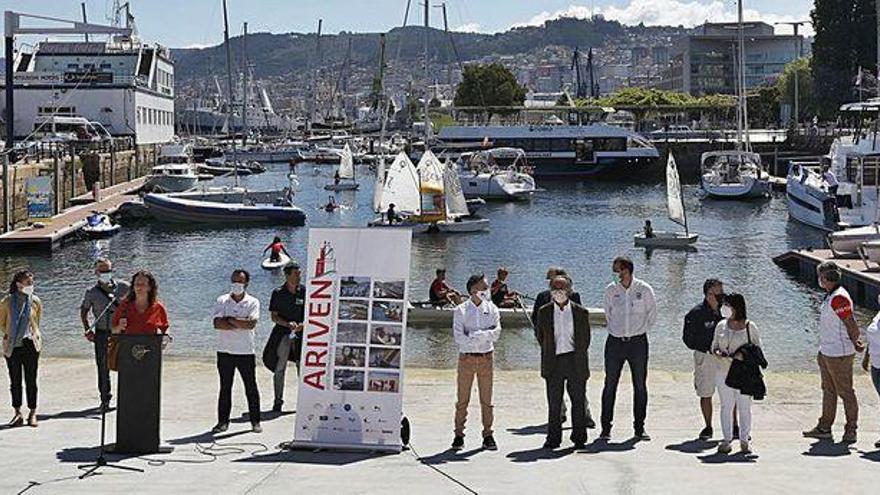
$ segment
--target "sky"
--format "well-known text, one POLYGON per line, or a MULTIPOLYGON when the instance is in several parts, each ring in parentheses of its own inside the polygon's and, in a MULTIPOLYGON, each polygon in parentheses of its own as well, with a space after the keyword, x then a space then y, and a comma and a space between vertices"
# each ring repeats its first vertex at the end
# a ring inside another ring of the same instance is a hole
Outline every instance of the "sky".
MULTIPOLYGON (((516 26, 541 25, 544 21, 562 16, 587 17, 594 13, 628 24, 695 26, 706 21, 730 21, 736 19, 736 0, 446 0, 449 26, 453 30, 489 33, 504 31, 516 26)), ((240 34, 242 21, 249 22, 249 32, 315 32, 318 18, 323 19, 324 32, 383 32, 403 24, 407 0, 227 0, 230 18, 230 32, 240 34)), ((221 0, 130 0, 141 38, 174 48, 210 46, 222 42, 222 15, 221 0)), ((745 19, 778 22, 809 20, 812 0, 744 0, 745 19)), ((0 10, 13 10, 23 13, 79 20, 81 15, 80 0, 0 0, 0 10)), ((112 10, 113 0, 87 0, 87 10, 89 22, 107 23, 107 13, 112 10)), ((408 24, 423 24, 420 0, 413 0, 408 24)), ((443 27, 440 8, 431 8, 431 26, 443 27)), ((788 26, 777 26, 778 32, 791 32, 788 26)), ((805 34, 812 34, 810 25, 801 28, 805 34)), ((431 0, 432 6, 441 4, 441 0, 431 0)))

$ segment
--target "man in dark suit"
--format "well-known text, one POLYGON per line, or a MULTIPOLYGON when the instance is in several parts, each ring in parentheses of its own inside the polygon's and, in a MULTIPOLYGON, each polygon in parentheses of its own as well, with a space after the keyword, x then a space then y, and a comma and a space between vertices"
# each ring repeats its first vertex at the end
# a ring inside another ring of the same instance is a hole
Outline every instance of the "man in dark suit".
MULTIPOLYGON (((537 330, 538 310, 545 305, 552 302, 551 291, 548 287, 548 289, 537 294, 533 307, 531 318, 534 333, 540 347, 541 341, 538 335, 537 330)), ((556 276, 568 277, 567 272, 563 268, 556 266, 550 266, 545 277, 549 285, 556 276)), ((586 401, 585 405, 587 417, 587 428, 592 429, 596 427, 595 422, 592 417, 589 406, 589 401, 585 399, 586 401)), ((572 291, 569 298, 572 302, 581 305, 581 299, 578 292, 572 291)), ((561 416, 562 423, 566 423, 566 419, 567 410, 564 401, 562 405, 561 416)))
POLYGON ((541 375, 545 379, 548 405, 548 429, 544 448, 555 449, 561 444, 562 429, 561 412, 563 400, 563 391, 567 390, 572 406, 572 428, 571 439, 577 449, 583 448, 587 440, 586 409, 586 383, 589 375, 588 349, 590 344, 591 334, 588 311, 571 300, 571 280, 564 276, 558 276, 551 281, 551 292, 552 302, 541 307, 538 311, 537 333, 541 344, 541 375))

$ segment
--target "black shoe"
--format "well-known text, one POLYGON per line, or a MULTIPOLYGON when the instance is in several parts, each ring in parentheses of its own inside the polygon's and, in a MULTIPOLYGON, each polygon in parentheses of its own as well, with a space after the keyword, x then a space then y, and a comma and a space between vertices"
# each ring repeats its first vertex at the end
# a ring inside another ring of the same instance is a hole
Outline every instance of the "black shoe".
POLYGON ((277 413, 283 412, 282 411, 283 401, 281 400, 276 400, 273 405, 272 412, 277 413))
POLYGON ((263 432, 263 430, 260 423, 255 423, 253 424, 252 425, 252 432, 254 433, 258 433, 258 434, 263 432))
POLYGON ((489 435, 489 436, 484 437, 482 445, 483 449, 493 451, 497 450, 498 448, 493 436, 489 435))
POLYGON ((594 420, 590 417, 588 416, 586 420, 586 428, 589 429, 594 429, 596 428, 596 424, 594 420))
POLYGON ((546 440, 542 447, 545 449, 549 449, 551 450, 560 447, 561 443, 562 442, 556 441, 546 440))
POLYGON ((711 426, 707 426, 700 432, 698 438, 701 440, 707 440, 711 439, 714 433, 713 429, 711 426))
POLYGON ((740 433, 739 427, 738 426, 734 426, 733 429, 732 438, 735 439, 739 439, 740 433))
POLYGON ((583 450, 585 447, 586 443, 583 441, 575 441, 577 442, 573 442, 574 449, 577 450, 583 450))
POLYGON ((462 435, 455 435, 454 439, 452 443, 452 449, 459 450, 463 448, 464 444, 464 436, 462 435))
POLYGON ((606 441, 611 439, 611 428, 609 427, 603 427, 599 436, 599 439, 602 440, 606 441))
POLYGON ((636 440, 641 441, 650 441, 651 439, 650 435, 647 434, 644 429, 636 429, 635 432, 634 436, 636 440))
POLYGON ((222 433, 228 430, 229 424, 228 422, 224 422, 216 424, 213 428, 212 427, 211 433, 216 434, 222 433))

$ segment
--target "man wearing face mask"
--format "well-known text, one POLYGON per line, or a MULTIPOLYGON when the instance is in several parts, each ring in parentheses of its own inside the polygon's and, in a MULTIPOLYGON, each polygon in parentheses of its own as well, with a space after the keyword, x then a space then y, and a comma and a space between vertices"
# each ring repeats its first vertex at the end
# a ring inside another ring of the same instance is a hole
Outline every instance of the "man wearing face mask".
POLYGON ((858 403, 853 384, 853 362, 856 353, 864 351, 864 346, 860 338, 860 331, 853 315, 853 302, 848 292, 841 284, 841 271, 834 262, 826 261, 817 266, 818 284, 827 292, 819 313, 819 349, 817 361, 821 374, 822 402, 822 413, 814 429, 802 432, 804 437, 823 439, 832 439, 832 426, 836 417, 838 397, 843 401, 846 422, 842 443, 851 444, 857 442, 858 403))
POLYGON ((648 399, 647 384, 648 346, 647 331, 656 323, 657 311, 653 289, 645 282, 633 276, 634 265, 631 260, 625 257, 619 257, 614 260, 612 265, 615 281, 607 286, 604 298, 604 308, 606 316, 608 333, 604 352, 605 372, 605 381, 602 394, 601 439, 610 440, 617 389, 624 364, 629 364, 634 392, 633 415, 634 436, 636 440, 647 441, 651 439, 644 429, 648 399))
POLYGON ((544 448, 554 449, 560 446, 562 433, 561 411, 563 400, 563 392, 566 388, 572 405, 572 428, 571 439, 577 449, 583 448, 587 439, 586 408, 586 383, 589 376, 588 351, 591 337, 588 312, 582 306, 570 301, 571 289, 571 281, 567 277, 559 276, 551 280, 551 290, 553 302, 545 305, 539 309, 537 330, 541 344, 541 375, 545 379, 548 407, 548 429, 544 448))
POLYGON ((100 258, 95 262, 94 271, 97 280, 95 285, 86 290, 80 308, 81 321, 84 331, 84 336, 88 341, 93 343, 97 373, 98 388, 102 409, 107 409, 112 398, 111 387, 107 358, 108 340, 111 332, 112 318, 116 307, 125 297, 129 291, 129 284, 122 280, 115 280, 111 261, 106 258, 100 258), (95 321, 90 324, 89 319, 89 312, 95 321))
POLYGON ((212 430, 213 434, 222 433, 228 429, 232 403, 231 393, 236 369, 244 382, 252 430, 255 434, 262 432, 260 421, 260 399, 255 376, 255 330, 259 318, 260 304, 258 300, 246 292, 250 276, 246 270, 238 269, 232 272, 230 292, 219 297, 215 305, 213 317, 213 326, 217 332, 217 365, 220 382, 220 389, 218 401, 218 422, 212 430))
POLYGON ((475 378, 477 382, 481 410, 483 446, 485 450, 497 450, 492 428, 494 418, 492 400, 493 376, 493 358, 494 344, 501 334, 500 315, 498 309, 491 301, 488 284, 483 274, 472 275, 467 282, 468 300, 456 307, 453 313, 453 338, 459 349, 459 357, 457 369, 457 400, 455 408, 453 449, 461 449, 464 445, 464 432, 472 386, 475 378))
POLYGON ((723 314, 731 309, 722 305, 724 296, 722 281, 715 279, 707 279, 703 285, 704 300, 688 312, 684 319, 683 340, 687 347, 694 351, 694 387, 699 400, 705 426, 699 433, 699 438, 703 440, 711 439, 713 435, 712 419, 713 407, 712 400, 715 393, 715 383, 717 371, 717 361, 713 356, 711 347, 716 327, 721 320, 729 316, 723 314))

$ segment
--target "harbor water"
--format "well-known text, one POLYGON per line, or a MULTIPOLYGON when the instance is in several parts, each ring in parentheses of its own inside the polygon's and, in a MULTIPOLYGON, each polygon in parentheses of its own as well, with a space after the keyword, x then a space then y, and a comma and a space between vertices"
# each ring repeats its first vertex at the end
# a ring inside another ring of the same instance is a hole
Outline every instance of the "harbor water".
MULTIPOLYGON (((772 370, 814 370, 817 345, 817 317, 822 295, 816 286, 793 279, 774 264, 770 258, 791 249, 822 245, 822 233, 789 221, 784 197, 755 202, 723 202, 698 199, 696 184, 683 187, 691 231, 701 235, 696 252, 634 249, 632 235, 650 218, 656 230, 679 229, 665 218, 665 184, 639 184, 550 182, 529 202, 487 204, 479 214, 491 220, 491 231, 476 234, 416 236, 413 240, 410 298, 425 299, 436 268, 446 267, 450 282, 462 289, 468 274, 484 271, 491 282, 498 265, 509 268, 511 288, 532 296, 547 286, 543 275, 551 264, 567 268, 586 306, 601 307, 604 288, 612 280, 611 262, 616 255, 628 255, 635 263, 635 275, 654 286, 659 308, 658 321, 650 333, 650 364, 652 368, 683 370, 691 368, 692 357, 681 341, 683 315, 702 298, 702 283, 708 276, 723 280, 726 292, 741 292, 747 300, 749 317, 760 330, 772 370)), ((335 195, 343 210, 328 214, 321 208, 330 195, 321 188, 331 181, 332 167, 303 164, 296 166, 301 188, 296 201, 307 213, 307 227, 237 227, 215 228, 171 226, 156 222, 128 225, 113 239, 98 241, 78 240, 49 255, 6 255, 2 260, 0 275, 5 282, 17 268, 30 267, 36 274, 36 293, 44 300, 45 353, 58 356, 87 356, 93 351, 82 335, 79 306, 83 291, 94 283, 93 262, 99 255, 113 258, 117 276, 126 278, 138 268, 153 271, 160 283, 160 298, 168 309, 174 340, 168 350, 170 357, 213 355, 215 331, 211 325, 212 306, 217 296, 228 290, 231 269, 243 267, 253 275, 249 290, 263 305, 258 334, 258 354, 269 333, 268 303, 272 288, 283 283, 282 275, 261 270, 262 251, 275 235, 281 236, 293 256, 303 261, 309 226, 364 226, 372 217, 373 178, 366 167, 358 167, 362 189, 335 195)), ((456 351, 449 328, 411 328, 407 336, 405 360, 409 366, 448 368, 455 365, 456 351)), ((525 317, 518 327, 505 328, 496 349, 496 365, 505 369, 538 368, 537 345, 525 317)), ((266 174, 242 178, 243 184, 253 188, 286 186, 288 165, 271 163, 266 174)), ((605 329, 595 328, 591 349, 592 367, 601 366, 605 329)), ((861 310, 857 316, 863 325, 872 315, 861 310)))

